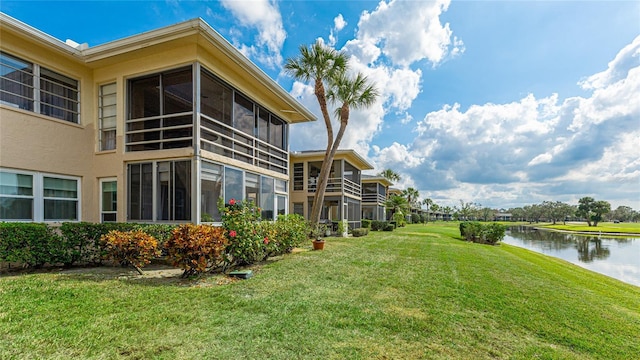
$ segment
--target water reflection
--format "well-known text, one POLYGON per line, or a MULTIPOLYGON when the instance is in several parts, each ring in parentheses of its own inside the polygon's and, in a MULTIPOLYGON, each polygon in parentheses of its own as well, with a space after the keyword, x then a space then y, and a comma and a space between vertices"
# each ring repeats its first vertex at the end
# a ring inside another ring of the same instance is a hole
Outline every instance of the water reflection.
POLYGON ((631 284, 640 286, 640 238, 612 238, 599 236, 570 234, 550 231, 538 230, 525 226, 514 226, 509 229, 503 243, 514 245, 563 259, 591 270, 613 277, 631 284))

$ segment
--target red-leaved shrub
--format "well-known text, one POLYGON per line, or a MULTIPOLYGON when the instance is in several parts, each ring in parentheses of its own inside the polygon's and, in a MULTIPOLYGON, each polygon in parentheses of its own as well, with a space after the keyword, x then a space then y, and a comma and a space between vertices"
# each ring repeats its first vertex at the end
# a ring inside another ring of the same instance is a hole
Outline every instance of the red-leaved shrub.
POLYGON ((184 270, 183 277, 197 274, 205 271, 222 263, 222 255, 228 243, 224 228, 207 225, 202 225, 184 224, 174 229, 171 237, 165 244, 169 259, 174 265, 184 270))
POLYGON ((123 265, 132 265, 141 275, 142 272, 140 268, 150 263, 151 259, 160 255, 157 239, 139 230, 125 232, 119 231, 111 231, 101 237, 101 243, 103 244, 107 259, 116 261, 123 265))

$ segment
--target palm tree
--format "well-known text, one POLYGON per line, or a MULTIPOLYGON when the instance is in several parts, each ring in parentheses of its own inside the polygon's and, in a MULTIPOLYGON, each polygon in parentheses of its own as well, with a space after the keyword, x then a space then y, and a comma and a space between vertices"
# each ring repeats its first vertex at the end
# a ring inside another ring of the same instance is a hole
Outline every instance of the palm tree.
POLYGON ((385 208, 390 209, 392 217, 395 213, 399 211, 402 212, 409 209, 409 204, 407 201, 407 199, 401 196, 393 195, 391 195, 385 202, 385 208))
POLYGON ((418 203, 418 199, 420 195, 418 190, 415 189, 411 187, 408 188, 404 190, 403 191, 403 195, 406 199, 410 206, 413 208, 417 207, 418 203))
POLYGON ((423 206, 424 205, 426 205, 427 209, 427 223, 430 219, 430 214, 429 210, 432 205, 434 204, 432 199, 428 198, 427 198, 422 201, 423 206))
POLYGON ((343 73, 346 69, 348 60, 345 54, 334 49, 326 46, 319 40, 311 46, 301 45, 299 48, 300 53, 298 57, 288 59, 284 67, 285 71, 290 75, 299 80, 306 82, 313 82, 314 86, 314 94, 318 102, 325 124, 327 132, 327 145, 323 164, 320 173, 310 217, 310 221, 316 224, 319 223, 322 204, 326 187, 329 170, 333 161, 328 161, 334 140, 333 129, 328 109, 325 85, 330 86, 328 84, 331 79, 335 77, 337 73, 343 73))
POLYGON ((330 170, 336 152, 339 146, 349 121, 350 110, 369 107, 374 103, 378 95, 377 90, 369 84, 367 78, 359 73, 353 78, 347 76, 348 60, 345 54, 327 46, 318 41, 309 47, 305 46, 300 46, 300 55, 295 58, 288 59, 285 65, 285 70, 297 79, 308 82, 314 81, 314 92, 321 110, 327 131, 327 146, 319 177, 311 213, 309 218, 312 223, 319 224, 321 211, 330 170), (337 135, 334 140, 333 128, 328 110, 327 101, 341 105, 335 110, 340 122, 340 127, 337 135), (327 93, 325 86, 329 89, 327 93))
POLYGON ((385 178, 391 182, 396 182, 401 180, 401 176, 397 173, 391 169, 386 169, 384 170, 377 175, 385 178))

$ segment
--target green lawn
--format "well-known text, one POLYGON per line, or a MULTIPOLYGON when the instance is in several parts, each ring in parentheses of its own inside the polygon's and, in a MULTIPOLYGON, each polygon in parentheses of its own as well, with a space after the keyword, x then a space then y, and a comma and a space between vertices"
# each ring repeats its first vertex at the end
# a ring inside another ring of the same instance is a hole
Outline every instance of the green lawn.
POLYGON ((364 238, 329 239, 324 251, 300 252, 255 268, 254 278, 218 285, 226 279, 218 275, 191 281, 109 276, 80 272, 15 275, 0 277, 0 359, 434 359, 632 359, 640 353, 640 288, 591 272, 563 261, 507 245, 493 247, 458 241, 457 223, 410 226, 393 232, 375 232, 364 238))
POLYGON ((568 223, 565 225, 561 223, 554 225, 548 224, 540 226, 542 227, 560 230, 570 231, 602 233, 621 233, 636 234, 640 235, 640 223, 620 223, 604 222, 598 223, 598 227, 589 227, 585 221, 581 223, 568 223))

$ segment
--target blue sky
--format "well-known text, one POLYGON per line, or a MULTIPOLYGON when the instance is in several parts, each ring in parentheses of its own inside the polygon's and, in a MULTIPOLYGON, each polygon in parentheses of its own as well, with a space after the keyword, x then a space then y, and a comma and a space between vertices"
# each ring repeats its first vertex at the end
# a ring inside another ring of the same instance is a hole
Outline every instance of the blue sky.
MULTIPOLYGON (((352 68, 366 74, 381 90, 380 100, 368 111, 353 113, 342 147, 356 149, 379 169, 392 168, 404 177, 397 187, 412 186, 441 206, 451 206, 470 201, 494 208, 507 208, 558 200, 572 204, 585 195, 610 202, 614 208, 623 204, 640 211, 640 1, 631 1, 259 1, 2 1, 0 11, 62 40, 70 39, 93 46, 200 16, 311 110, 318 111, 310 87, 293 81, 281 71, 284 60, 297 54, 299 45, 312 43, 318 38, 350 55, 352 68)), ((291 150, 324 148, 323 123, 292 126, 291 150)))

